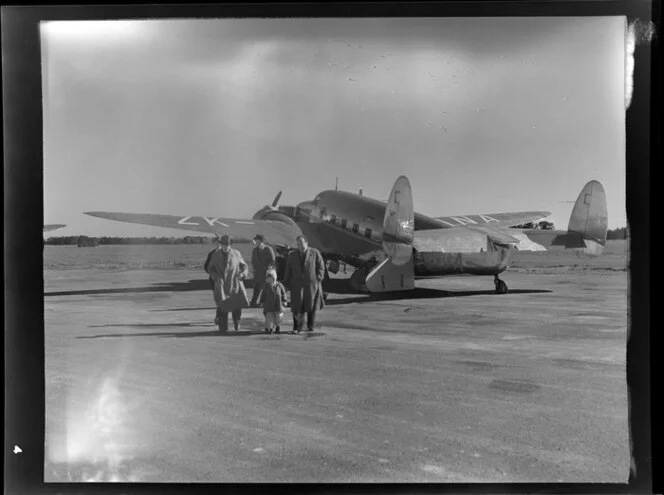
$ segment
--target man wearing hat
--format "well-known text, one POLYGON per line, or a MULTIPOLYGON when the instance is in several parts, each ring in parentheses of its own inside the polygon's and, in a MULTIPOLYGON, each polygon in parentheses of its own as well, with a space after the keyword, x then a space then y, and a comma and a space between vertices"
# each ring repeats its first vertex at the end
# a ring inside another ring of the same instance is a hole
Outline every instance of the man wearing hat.
POLYGON ((217 316, 216 320, 220 331, 228 331, 228 313, 231 312, 235 331, 239 330, 242 308, 248 307, 249 303, 243 281, 248 272, 248 268, 240 252, 231 248, 231 238, 226 235, 216 237, 217 247, 211 254, 207 264, 206 271, 214 282, 214 297, 217 308, 217 316))
POLYGON ((254 248, 252 252, 252 258, 251 262, 252 266, 254 281, 253 293, 251 302, 251 306, 257 306, 266 281, 266 273, 268 269, 276 267, 276 259, 274 251, 270 246, 264 243, 264 236, 258 233, 253 240, 254 248))

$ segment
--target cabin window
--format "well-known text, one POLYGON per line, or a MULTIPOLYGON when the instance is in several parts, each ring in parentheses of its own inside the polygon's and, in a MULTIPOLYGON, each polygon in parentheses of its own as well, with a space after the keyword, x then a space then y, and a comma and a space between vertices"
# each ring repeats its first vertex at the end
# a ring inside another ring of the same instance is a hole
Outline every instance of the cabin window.
POLYGON ((320 218, 324 220, 326 215, 327 210, 326 207, 322 207, 320 210, 320 218))
POLYGON ((341 222, 341 227, 345 229, 347 226, 347 221, 346 219, 342 219, 341 222))
POLYGON ((336 214, 335 216, 334 214, 330 216, 330 223, 335 224, 336 224, 336 214))
POLYGON ((355 223, 352 228, 353 233, 358 233, 359 231, 359 224, 355 223))
POLYGON ((370 228, 366 228, 365 231, 365 235, 367 238, 371 238, 372 234, 372 230, 370 228))

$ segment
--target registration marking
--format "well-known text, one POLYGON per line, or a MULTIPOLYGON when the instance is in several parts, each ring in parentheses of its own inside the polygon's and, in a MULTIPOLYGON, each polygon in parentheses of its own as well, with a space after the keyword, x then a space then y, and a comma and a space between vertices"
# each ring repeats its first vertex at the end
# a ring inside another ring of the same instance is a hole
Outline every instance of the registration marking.
POLYGON ((216 223, 217 224, 226 227, 228 227, 228 225, 218 220, 220 219, 216 217, 211 218, 203 217, 204 220, 211 226, 212 226, 216 223))
POLYGON ((187 221, 193 217, 189 216, 183 218, 178 221, 178 224, 185 225, 199 225, 199 223, 197 222, 189 222, 187 221))

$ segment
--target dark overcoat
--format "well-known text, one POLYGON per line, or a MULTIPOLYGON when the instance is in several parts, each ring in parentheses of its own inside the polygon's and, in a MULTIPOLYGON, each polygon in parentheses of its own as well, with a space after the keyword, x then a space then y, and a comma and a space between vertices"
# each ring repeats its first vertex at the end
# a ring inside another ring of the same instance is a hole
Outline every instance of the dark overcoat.
POLYGON ((262 288, 266 280, 266 272, 269 267, 276 267, 276 259, 274 251, 271 247, 265 244, 255 247, 252 252, 252 261, 251 259, 254 281, 254 288, 262 288))
POLYGON ((248 266, 244 261, 240 252, 234 249, 229 249, 228 253, 224 253, 220 248, 213 251, 206 270, 215 283, 214 298, 218 308, 224 312, 228 312, 249 307, 249 301, 247 295, 246 289, 242 281, 246 276, 248 272, 248 266))
POLYGON ((274 285, 264 284, 260 299, 260 301, 263 305, 263 312, 265 313, 272 312, 281 313, 286 304, 286 292, 284 287, 280 282, 276 282, 274 285))
POLYGON ((318 250, 309 246, 306 252, 304 262, 304 270, 302 270, 301 259, 301 254, 299 250, 294 250, 288 255, 284 280, 285 285, 289 287, 291 291, 291 306, 293 313, 306 312, 311 312, 317 309, 321 309, 325 306, 323 295, 322 283, 325 273, 325 268, 322 256, 318 250))

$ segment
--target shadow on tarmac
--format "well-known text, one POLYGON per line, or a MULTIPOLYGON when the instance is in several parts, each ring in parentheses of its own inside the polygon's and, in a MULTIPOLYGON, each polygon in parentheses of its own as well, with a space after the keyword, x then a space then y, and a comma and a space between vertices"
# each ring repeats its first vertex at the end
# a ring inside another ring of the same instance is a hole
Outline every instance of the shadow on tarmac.
MULTIPOLYGON (((223 332, 216 329, 216 325, 209 323, 194 322, 172 323, 151 323, 92 325, 88 328, 101 328, 118 327, 132 329, 137 328, 141 329, 146 328, 175 328, 192 327, 196 328, 205 327, 214 327, 214 330, 194 332, 160 332, 138 333, 127 333, 105 334, 75 337, 79 339, 114 338, 133 337, 187 338, 210 337, 236 337, 261 336, 270 339, 276 339, 283 335, 292 335, 289 329, 284 328, 280 334, 266 334, 261 323, 253 321, 248 321, 242 325, 246 328, 238 331, 230 330, 223 332), (251 328, 246 329, 247 325, 251 328)), ((303 332, 296 336, 306 339, 312 337, 319 336, 325 334, 318 332, 303 332)))
MULTIPOLYGON (((241 330, 237 332, 231 330, 226 332, 221 332, 217 330, 197 332, 162 332, 140 333, 129 333, 105 334, 86 336, 80 336, 75 339, 118 338, 125 337, 146 337, 177 338, 212 337, 246 337, 246 336, 263 334, 263 332, 256 332, 249 330, 241 330)), ((154 327, 158 325, 147 325, 132 324, 128 325, 107 325, 110 326, 117 326, 129 328, 154 327)), ((170 324, 163 327, 191 326, 187 324, 177 325, 170 324)), ((195 326, 201 326, 200 324, 195 326)))
POLYGON ((229 330, 224 332, 219 331, 216 325, 210 321, 200 322, 154 323, 134 323, 95 325, 91 325, 87 328, 116 328, 139 329, 175 329, 192 328, 211 327, 215 330, 210 330, 195 332, 166 332, 132 333, 106 334, 75 337, 78 339, 90 339, 112 337, 144 337, 151 336, 167 338, 211 337, 240 337, 253 335, 264 334, 263 329, 263 325, 259 322, 247 319, 242 321, 240 330, 236 332, 232 328, 232 323, 229 318, 229 330))
MULTIPOLYGON (((120 294, 131 293, 158 292, 178 292, 201 291, 211 291, 211 288, 209 279, 195 279, 185 282, 176 282, 156 283, 149 286, 120 288, 89 289, 45 292, 43 296, 65 296, 88 295, 120 294)), ((341 280, 334 280, 324 284, 324 288, 327 292, 344 294, 349 293, 361 293, 352 290, 347 278, 341 280)), ((246 289, 254 289, 254 284, 252 279, 246 279, 244 282, 246 289)))
MULTIPOLYGON (((362 293, 354 297, 349 297, 336 299, 329 299, 326 303, 327 306, 331 306, 355 303, 360 304, 364 303, 403 300, 424 299, 438 299, 487 295, 493 295, 498 296, 494 290, 476 291, 447 291, 438 289, 418 288, 410 291, 368 294, 362 293)), ((505 295, 499 297, 506 297, 512 294, 524 294, 551 293, 551 290, 520 290, 511 290, 505 295)))
MULTIPOLYGON (((350 297, 328 299, 325 306, 334 306, 348 304, 358 304, 402 300, 448 298, 487 295, 497 295, 494 290, 476 291, 446 291, 438 289, 419 288, 411 291, 372 294, 362 293, 347 293, 354 295, 350 297)), ((180 307, 178 308, 154 309, 149 311, 156 312, 171 312, 204 310, 209 311, 214 311, 216 307, 180 307)), ((513 294, 528 294, 551 293, 551 290, 512 290, 506 295, 513 294)), ((290 312, 290 307, 285 310, 290 312)))
MULTIPOLYGON (((355 290, 351 287, 347 279, 334 279, 327 281, 324 285, 324 290, 328 293, 348 295, 353 295, 354 297, 327 300, 327 305, 331 306, 352 303, 360 303, 398 300, 423 299, 488 295, 496 295, 495 290, 465 291, 447 291, 438 289, 422 288, 417 288, 411 291, 369 294, 355 290)), ((45 296, 64 296, 118 294, 154 292, 169 292, 210 291, 210 284, 208 279, 198 279, 185 282, 158 283, 143 287, 94 289, 48 292, 44 293, 45 296)), ((515 294, 550 293, 550 290, 522 290, 517 289, 509 291, 507 295, 515 294)), ((181 308, 177 309, 157 310, 161 311, 176 311, 206 309, 215 309, 213 308, 181 308)), ((250 279, 245 285, 248 289, 253 288, 253 283, 250 279)))
MULTIPOLYGON (((185 282, 180 282, 158 283, 142 287, 120 288, 94 289, 48 292, 44 292, 44 296, 62 296, 85 295, 119 294, 130 293, 157 292, 178 292, 199 291, 206 290, 211 292, 210 283, 208 279, 198 279, 185 282)), ((246 288, 252 288, 254 283, 245 283, 246 288)))
MULTIPOLYGON (((177 292, 200 291, 211 291, 210 283, 208 279, 195 279, 184 282, 176 282, 156 283, 149 286, 121 288, 90 289, 46 292, 44 296, 102 295, 107 294, 140 293, 147 292, 177 292)), ((323 284, 325 292, 339 294, 366 294, 352 288, 348 279, 328 279, 323 284)), ((246 289, 254 289, 254 284, 252 279, 246 279, 244 282, 246 289)))

